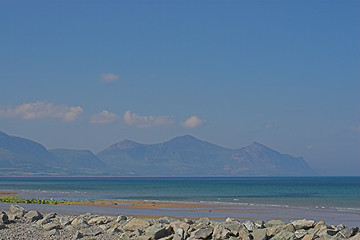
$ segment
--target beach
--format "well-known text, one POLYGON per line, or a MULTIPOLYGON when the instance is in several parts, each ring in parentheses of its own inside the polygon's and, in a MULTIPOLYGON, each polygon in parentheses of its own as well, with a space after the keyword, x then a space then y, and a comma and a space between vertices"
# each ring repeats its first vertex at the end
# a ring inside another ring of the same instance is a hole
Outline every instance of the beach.
MULTIPOLYGON (((93 203, 64 205, 18 204, 4 203, 0 204, 0 239, 111 239, 169 239, 179 240, 184 239, 272 239, 276 240, 285 239, 324 239, 360 239, 359 227, 343 224, 340 217, 350 217, 354 219, 360 219, 358 214, 343 213, 339 215, 332 215, 336 219, 337 225, 318 219, 323 216, 329 217, 333 212, 318 216, 314 219, 308 218, 290 219, 279 209, 261 209, 249 207, 237 208, 213 204, 127 201, 101 201, 93 203), (268 216, 275 217, 270 219, 260 218, 268 210, 268 216), (231 217, 232 213, 236 213, 237 217, 231 217), (277 211, 279 215, 272 215, 277 211)), ((314 217, 325 210, 320 210, 314 213, 314 217)))

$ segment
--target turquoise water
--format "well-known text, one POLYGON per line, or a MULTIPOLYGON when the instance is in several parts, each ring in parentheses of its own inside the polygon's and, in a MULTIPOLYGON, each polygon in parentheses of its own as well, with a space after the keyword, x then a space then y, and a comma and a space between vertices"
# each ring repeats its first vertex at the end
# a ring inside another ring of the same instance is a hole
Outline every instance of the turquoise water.
POLYGON ((0 182, 0 191, 18 191, 20 196, 28 198, 36 197, 74 200, 119 199, 173 201, 202 202, 212 202, 242 204, 255 204, 286 206, 346 209, 360 209, 360 177, 250 177, 228 178, 132 178, 110 177, 103 178, 81 177, 52 178, 48 177, 40 178, 15 178, 1 177, 0 182))

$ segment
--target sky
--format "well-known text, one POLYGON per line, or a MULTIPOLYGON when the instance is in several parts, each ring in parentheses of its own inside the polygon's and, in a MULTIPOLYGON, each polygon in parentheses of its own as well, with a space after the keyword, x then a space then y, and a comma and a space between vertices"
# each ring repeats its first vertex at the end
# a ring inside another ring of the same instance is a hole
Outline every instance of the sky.
POLYGON ((88 149, 96 153, 121 140, 128 139, 147 144, 163 142, 178 136, 189 134, 227 148, 240 148, 257 141, 280 152, 303 157, 312 167, 330 175, 360 175, 360 1, 246 1, 42 1, 20 1, 0 0, 0 131, 39 142, 49 149, 57 148, 88 149))

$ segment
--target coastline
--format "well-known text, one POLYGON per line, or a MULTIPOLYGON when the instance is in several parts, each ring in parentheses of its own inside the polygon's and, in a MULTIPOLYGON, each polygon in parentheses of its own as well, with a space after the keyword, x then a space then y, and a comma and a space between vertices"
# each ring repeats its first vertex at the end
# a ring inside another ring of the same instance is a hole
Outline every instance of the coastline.
MULTIPOLYGON (((80 213, 74 213, 74 209, 90 210, 87 207, 94 207, 93 210, 100 207, 96 204, 57 205, 36 205, 42 207, 42 211, 37 210, 35 204, 26 204, 23 208, 21 204, 7 204, 0 204, 0 236, 1 240, 20 239, 49 239, 58 240, 63 239, 112 240, 123 239, 152 240, 156 239, 167 240, 223 239, 236 240, 240 239, 249 240, 293 240, 298 239, 311 240, 315 239, 330 240, 339 239, 360 240, 359 227, 346 226, 342 223, 330 225, 322 220, 317 221, 312 219, 293 219, 289 220, 279 219, 263 220, 265 219, 249 220, 228 217, 219 221, 206 217, 193 219, 183 218, 175 218, 167 216, 143 215, 133 216, 126 214, 120 214, 115 211, 110 214, 99 214, 92 212, 80 213), (71 210, 71 214, 60 213, 61 208, 71 210)), ((147 209, 156 207, 160 209, 170 206, 182 210, 183 205, 163 202, 156 204, 145 202, 127 202, 122 206, 132 206, 128 209, 145 211, 147 209)), ((120 205, 109 205, 105 208, 113 210, 120 205)), ((203 205, 195 204, 190 207, 203 205)), ((210 206, 204 204, 205 209, 210 206)))
MULTIPOLYGON (((56 212, 60 214, 71 215, 80 215, 90 212, 94 214, 105 215, 126 215, 142 217, 155 218, 166 216, 180 219, 183 218, 196 219, 204 217, 217 221, 223 220, 229 217, 246 221, 250 220, 253 221, 261 219, 265 221, 273 219, 279 219, 285 221, 290 221, 294 219, 311 219, 317 221, 324 221, 328 224, 336 225, 341 224, 353 227, 360 226, 360 210, 348 209, 343 210, 324 208, 310 208, 283 206, 276 206, 249 204, 206 203, 190 202, 154 201, 126 200, 98 200, 91 202, 84 202, 66 203, 57 205, 41 204, 29 204, 21 203, 16 204, 23 207, 27 210, 35 210, 47 213, 56 212)), ((8 209, 12 203, 0 203, 0 209, 8 209)))

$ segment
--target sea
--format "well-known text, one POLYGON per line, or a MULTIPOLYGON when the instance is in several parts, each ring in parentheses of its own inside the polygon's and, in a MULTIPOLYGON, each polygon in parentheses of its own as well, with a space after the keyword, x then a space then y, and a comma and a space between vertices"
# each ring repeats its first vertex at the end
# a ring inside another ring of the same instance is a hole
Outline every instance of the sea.
POLYGON ((214 203, 253 204, 288 206, 345 209, 355 209, 360 210, 360 177, 231 177, 227 178, 217 177, 213 178, 209 177, 170 177, 155 178, 150 177, 26 177, 0 177, 0 191, 15 191, 20 196, 26 198, 49 198, 71 200, 97 200, 101 199, 116 200, 140 200, 163 201, 205 202, 214 203))
MULTIPOLYGON (((99 214, 156 215, 180 217, 208 217, 222 219, 229 217, 253 220, 285 219, 284 220, 309 218, 316 220, 324 220, 330 224, 337 224, 341 223, 351 226, 360 226, 360 177, 209 177, 164 177, 160 178, 150 177, 0 177, 0 192, 16 192, 18 196, 25 198, 41 198, 63 200, 124 200, 147 201, 159 201, 189 203, 209 203, 218 206, 215 211, 204 209, 122 209, 120 205, 116 208, 83 206, 57 206, 55 211, 70 214, 79 214, 90 212, 99 214)), ((48 212, 54 211, 54 206, 23 205, 25 208, 48 212)), ((10 204, 0 203, 0 209, 7 209, 10 204)))

